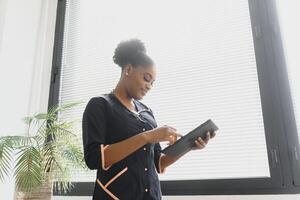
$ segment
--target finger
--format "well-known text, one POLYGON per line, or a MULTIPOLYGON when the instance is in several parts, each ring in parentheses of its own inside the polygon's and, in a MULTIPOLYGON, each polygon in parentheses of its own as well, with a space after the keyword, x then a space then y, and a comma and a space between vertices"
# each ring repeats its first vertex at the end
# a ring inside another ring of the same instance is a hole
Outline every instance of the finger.
POLYGON ((174 133, 170 133, 169 137, 173 139, 174 140, 178 139, 177 138, 177 135, 174 133))
POLYGON ((177 132, 174 132, 174 136, 179 137, 183 137, 183 135, 177 132))
POLYGON ((180 134, 176 132, 172 132, 174 133, 169 133, 169 136, 168 137, 172 139, 174 142, 177 141, 177 137, 181 137, 181 134, 180 134))
POLYGON ((208 142, 210 138, 210 133, 208 132, 205 138, 204 142, 207 143, 208 143, 208 142))
POLYGON ((201 145, 205 146, 206 144, 200 136, 198 139, 198 141, 201 145))
POLYGON ((169 142, 168 143, 167 145, 171 145, 175 142, 172 141, 174 140, 172 135, 169 135, 167 139, 165 139, 169 142))
POLYGON ((172 143, 173 145, 176 140, 177 139, 176 136, 172 135, 169 135, 167 139, 167 141, 168 139, 170 146, 172 143))
POLYGON ((210 139, 208 136, 204 141, 206 145, 207 143, 208 145, 208 143, 210 139))
POLYGON ((204 144, 199 141, 195 140, 195 144, 196 144, 195 148, 201 149, 205 147, 205 144, 204 144))
POLYGON ((177 128, 171 127, 173 126, 168 126, 168 128, 169 128, 174 132, 178 131, 175 129, 177 128))

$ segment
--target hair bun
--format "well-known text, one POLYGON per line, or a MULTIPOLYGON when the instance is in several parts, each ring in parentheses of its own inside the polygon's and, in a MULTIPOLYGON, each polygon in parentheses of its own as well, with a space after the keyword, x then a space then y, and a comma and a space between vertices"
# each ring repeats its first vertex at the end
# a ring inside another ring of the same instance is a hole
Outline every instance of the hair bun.
POLYGON ((141 40, 134 38, 135 39, 131 39, 123 41, 120 42, 115 50, 113 58, 114 63, 122 67, 127 64, 132 62, 131 61, 140 54, 146 54, 146 49, 144 44, 141 40))

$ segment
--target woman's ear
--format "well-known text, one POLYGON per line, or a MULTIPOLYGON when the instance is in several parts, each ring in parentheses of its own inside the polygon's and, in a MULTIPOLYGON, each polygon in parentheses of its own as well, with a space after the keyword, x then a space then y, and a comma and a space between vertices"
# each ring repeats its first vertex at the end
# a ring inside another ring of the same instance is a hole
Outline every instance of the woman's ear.
POLYGON ((132 72, 133 70, 133 66, 130 64, 128 64, 124 66, 124 72, 125 76, 129 76, 132 72))

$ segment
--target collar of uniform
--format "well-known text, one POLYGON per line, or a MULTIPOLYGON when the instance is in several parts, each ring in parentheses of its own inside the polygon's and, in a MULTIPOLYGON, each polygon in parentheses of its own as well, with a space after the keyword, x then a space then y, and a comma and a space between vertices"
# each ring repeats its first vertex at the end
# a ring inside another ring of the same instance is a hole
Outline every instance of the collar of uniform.
POLYGON ((114 98, 118 103, 119 104, 129 112, 135 114, 137 114, 138 115, 140 111, 144 110, 143 109, 143 108, 137 100, 133 99, 133 104, 134 104, 137 111, 138 112, 134 111, 133 111, 129 109, 117 98, 113 92, 110 92, 109 95, 113 97, 111 98, 114 98))

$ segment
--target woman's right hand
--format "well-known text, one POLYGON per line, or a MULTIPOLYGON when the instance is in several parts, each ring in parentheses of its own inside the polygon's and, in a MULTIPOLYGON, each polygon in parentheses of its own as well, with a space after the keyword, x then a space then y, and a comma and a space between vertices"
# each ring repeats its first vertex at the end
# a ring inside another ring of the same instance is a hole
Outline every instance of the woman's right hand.
POLYGON ((175 143, 177 139, 177 137, 182 137, 182 135, 178 133, 176 129, 170 126, 166 125, 160 127, 144 132, 144 133, 147 143, 156 143, 165 141, 169 141, 169 144, 167 145, 171 145, 175 143))

